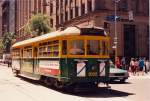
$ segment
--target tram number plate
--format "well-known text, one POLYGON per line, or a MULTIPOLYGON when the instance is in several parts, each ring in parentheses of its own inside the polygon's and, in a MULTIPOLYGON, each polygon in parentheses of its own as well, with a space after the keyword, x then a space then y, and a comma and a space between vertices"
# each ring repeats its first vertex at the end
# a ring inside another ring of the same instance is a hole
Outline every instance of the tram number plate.
POLYGON ((88 76, 97 76, 97 72, 90 72, 89 71, 88 76))

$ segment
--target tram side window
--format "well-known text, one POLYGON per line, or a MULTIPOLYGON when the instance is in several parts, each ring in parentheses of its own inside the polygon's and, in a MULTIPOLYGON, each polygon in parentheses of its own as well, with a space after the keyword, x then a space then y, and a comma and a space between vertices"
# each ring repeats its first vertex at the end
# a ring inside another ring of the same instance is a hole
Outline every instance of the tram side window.
POLYGON ((107 45, 106 47, 106 42, 104 41, 102 41, 102 55, 106 55, 107 45))
POLYGON ((39 44, 40 48, 39 46, 38 52, 38 56, 41 57, 58 57, 59 55, 59 40, 53 40, 55 41, 50 41, 42 43, 39 44))
POLYGON ((23 56, 23 57, 27 57, 28 58, 32 57, 32 49, 24 49, 23 56))
POLYGON ((107 41, 106 43, 106 55, 110 54, 109 53, 109 45, 107 41))
POLYGON ((98 40, 88 40, 87 43, 87 54, 90 55, 99 55, 100 53, 100 45, 98 44, 100 44, 98 40))
POLYGON ((58 57, 59 53, 59 49, 58 45, 54 45, 53 48, 53 55, 54 57, 58 57))
POLYGON ((20 56, 20 50, 13 50, 12 55, 13 58, 19 58, 20 56))
POLYGON ((62 54, 65 55, 67 54, 67 40, 63 40, 62 43, 62 54))
POLYGON ((109 46, 107 41, 103 41, 102 45, 103 49, 103 55, 108 55, 109 53, 109 46))
POLYGON ((100 56, 102 54, 103 50, 102 46, 102 42, 100 40, 99 42, 99 48, 100 56))
POLYGON ((68 43, 70 44, 69 53, 72 55, 81 55, 85 54, 84 41, 85 40, 72 40, 68 43))
POLYGON ((48 55, 46 55, 52 57, 53 47, 54 46, 48 46, 47 49, 48 55))

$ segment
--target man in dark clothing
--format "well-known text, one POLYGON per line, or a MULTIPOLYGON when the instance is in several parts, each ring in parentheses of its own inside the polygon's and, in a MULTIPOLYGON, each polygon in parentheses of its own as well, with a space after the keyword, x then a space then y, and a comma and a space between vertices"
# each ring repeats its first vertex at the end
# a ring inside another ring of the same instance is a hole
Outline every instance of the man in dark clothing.
POLYGON ((124 57, 121 59, 121 63, 122 69, 126 70, 126 64, 125 57, 124 57))

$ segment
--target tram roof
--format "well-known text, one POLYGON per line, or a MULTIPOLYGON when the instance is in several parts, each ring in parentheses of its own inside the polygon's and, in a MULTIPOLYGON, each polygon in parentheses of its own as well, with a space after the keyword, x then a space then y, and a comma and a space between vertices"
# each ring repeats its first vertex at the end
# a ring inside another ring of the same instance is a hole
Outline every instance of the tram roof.
POLYGON ((79 28, 75 27, 69 27, 64 30, 62 31, 59 30, 54 32, 49 33, 36 37, 32 38, 22 41, 18 42, 13 45, 12 46, 12 47, 16 47, 24 45, 33 43, 37 42, 51 38, 58 37, 58 36, 73 35, 80 35, 81 32, 79 28))
MULTIPOLYGON (((103 28, 99 27, 87 27, 89 26, 85 27, 81 28, 83 27, 78 28, 80 27, 68 27, 64 30, 63 31, 59 30, 54 32, 49 33, 36 37, 32 38, 22 41, 18 42, 11 46, 14 47, 12 48, 17 47, 33 43, 38 42, 52 38, 58 37, 61 36, 74 35, 78 35, 86 33, 88 33, 88 30, 84 32, 81 32, 84 30, 82 29, 91 28, 102 30, 100 29, 105 30, 103 28)), ((107 35, 104 31, 104 35, 101 36, 107 36, 107 35)), ((96 34, 99 35, 99 34, 100 33, 96 34)))

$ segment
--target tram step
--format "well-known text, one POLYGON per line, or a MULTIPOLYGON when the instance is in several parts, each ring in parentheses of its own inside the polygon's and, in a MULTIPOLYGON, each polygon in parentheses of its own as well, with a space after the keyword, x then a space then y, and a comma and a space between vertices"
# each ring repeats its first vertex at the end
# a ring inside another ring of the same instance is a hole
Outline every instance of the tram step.
POLYGON ((18 74, 21 76, 27 78, 34 80, 39 80, 39 78, 28 76, 27 76, 23 74, 18 74))

